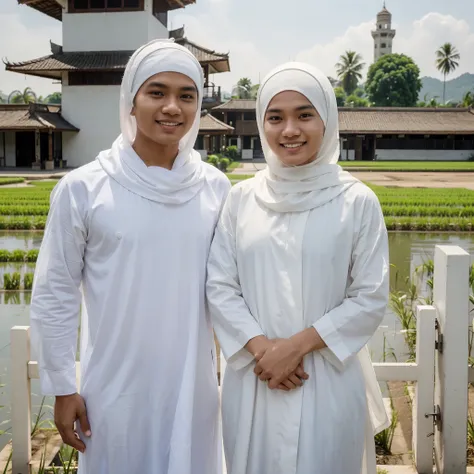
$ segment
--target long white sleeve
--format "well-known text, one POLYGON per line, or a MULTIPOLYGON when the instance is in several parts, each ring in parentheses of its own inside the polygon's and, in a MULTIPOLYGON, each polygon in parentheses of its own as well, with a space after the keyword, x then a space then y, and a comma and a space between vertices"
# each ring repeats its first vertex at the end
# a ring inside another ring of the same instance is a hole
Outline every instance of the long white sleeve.
POLYGON ((260 326, 251 313, 243 297, 239 279, 236 256, 236 249, 235 224, 238 205, 237 194, 239 190, 234 188, 229 195, 223 209, 217 226, 212 244, 208 261, 207 296, 210 312, 215 331, 227 362, 234 370, 238 370, 246 366, 254 360, 252 355, 244 347, 250 339, 264 334, 260 326))
POLYGON ((52 192, 48 219, 36 267, 30 312, 32 339, 38 353, 41 388, 44 395, 66 395, 77 392, 75 361, 81 297, 80 287, 83 267, 83 258, 87 233, 74 198, 69 187, 67 179, 62 179, 52 192))
POLYGON ((320 352, 333 364, 342 371, 345 362, 358 353, 367 343, 383 320, 389 296, 389 261, 388 238, 383 216, 377 197, 370 193, 365 201, 361 219, 361 228, 354 243, 352 253, 352 264, 346 297, 340 305, 327 313, 313 325, 328 347, 320 352))

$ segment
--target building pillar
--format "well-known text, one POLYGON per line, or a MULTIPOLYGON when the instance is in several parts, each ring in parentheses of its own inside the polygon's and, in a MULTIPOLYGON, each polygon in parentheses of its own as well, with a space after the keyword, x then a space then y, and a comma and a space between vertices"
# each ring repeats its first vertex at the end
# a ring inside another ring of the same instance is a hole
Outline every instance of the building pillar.
POLYGON ((45 164, 45 169, 48 170, 53 170, 54 168, 53 147, 53 134, 52 129, 49 129, 48 134, 48 159, 45 164))
POLYGON ((32 164, 32 169, 35 170, 40 170, 41 168, 41 155, 40 136, 40 132, 39 130, 35 130, 35 160, 32 164))

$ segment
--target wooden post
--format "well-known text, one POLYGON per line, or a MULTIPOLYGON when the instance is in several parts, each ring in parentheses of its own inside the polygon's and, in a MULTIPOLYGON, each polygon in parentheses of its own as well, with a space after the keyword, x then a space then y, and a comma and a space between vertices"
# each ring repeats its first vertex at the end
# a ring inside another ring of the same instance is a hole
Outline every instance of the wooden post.
POLYGON ((45 167, 46 170, 53 170, 54 168, 53 147, 53 133, 52 129, 49 129, 48 134, 48 159, 46 160, 45 167))
POLYGON ((415 385, 415 394, 413 408, 413 440, 412 438, 415 464, 418 474, 432 474, 433 470, 433 418, 425 415, 432 412, 434 396, 435 331, 436 309, 432 306, 417 306, 417 329, 416 352, 416 360, 418 368, 417 381, 415 385))
POLYGON ((40 170, 41 168, 41 153, 40 136, 40 132, 39 130, 35 130, 35 160, 32 164, 32 169, 36 170, 40 170))
POLYGON ((12 474, 30 474, 29 464, 31 459, 31 392, 30 381, 28 373, 28 363, 30 359, 30 340, 29 327, 21 326, 16 326, 11 329, 11 406, 13 439, 12 440, 12 474))
POLYGON ((468 337, 469 315, 469 288, 468 284, 470 255, 458 246, 436 246, 434 264, 434 305, 437 310, 437 345, 435 371, 435 392, 434 411, 439 405, 441 417, 435 428, 435 464, 438 474, 466 474, 466 466, 468 399, 468 337))

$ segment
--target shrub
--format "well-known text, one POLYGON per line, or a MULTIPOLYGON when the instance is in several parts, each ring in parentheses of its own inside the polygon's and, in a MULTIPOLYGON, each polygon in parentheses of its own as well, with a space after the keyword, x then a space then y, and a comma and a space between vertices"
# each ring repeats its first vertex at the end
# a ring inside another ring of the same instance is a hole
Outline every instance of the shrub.
POLYGON ((240 158, 240 154, 237 146, 233 145, 232 146, 228 146, 226 149, 226 153, 227 155, 232 161, 237 159, 240 158))
POLYGON ((221 171, 226 172, 228 167, 230 164, 230 160, 227 158, 223 158, 219 161, 218 166, 218 167, 221 171))

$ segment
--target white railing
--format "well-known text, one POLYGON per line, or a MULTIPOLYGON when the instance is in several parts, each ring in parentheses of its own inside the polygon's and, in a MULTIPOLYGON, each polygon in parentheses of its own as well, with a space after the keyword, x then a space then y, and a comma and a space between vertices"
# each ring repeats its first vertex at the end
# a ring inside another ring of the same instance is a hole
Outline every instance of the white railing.
MULTIPOLYGON (((415 383, 415 394, 413 408, 413 442, 414 462, 419 474, 432 474, 435 458, 438 474, 458 474, 466 472, 466 458, 467 388, 468 380, 474 383, 474 369, 468 369, 467 359, 468 305, 469 289, 467 284, 469 267, 469 255, 458 247, 438 246, 435 253, 434 306, 417 306, 417 326, 416 359, 415 363, 373 363, 378 381, 407 381, 415 383)), ((31 457, 31 397, 30 380, 39 377, 37 362, 31 360, 29 326, 16 326, 11 329, 12 387, 12 424, 13 474, 28 474, 31 457)), ((226 365, 221 353, 220 362, 221 381, 226 365)))

